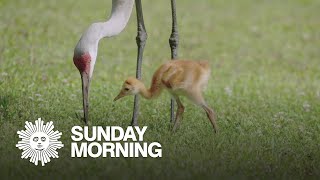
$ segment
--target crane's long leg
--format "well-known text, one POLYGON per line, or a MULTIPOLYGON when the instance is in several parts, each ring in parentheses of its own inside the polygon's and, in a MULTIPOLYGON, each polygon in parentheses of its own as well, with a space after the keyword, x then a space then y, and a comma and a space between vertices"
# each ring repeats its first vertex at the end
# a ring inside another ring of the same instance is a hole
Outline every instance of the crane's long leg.
POLYGON ((200 106, 205 110, 205 111, 207 115, 207 116, 211 123, 213 127, 215 133, 219 132, 218 131, 218 127, 216 123, 215 113, 214 113, 213 109, 211 109, 206 103, 200 106))
POLYGON ((175 100, 176 100, 178 106, 177 109, 176 117, 173 129, 174 133, 175 132, 177 128, 178 128, 180 124, 180 120, 182 120, 183 119, 184 107, 178 96, 175 96, 175 100))
POLYGON ((212 108, 209 107, 206 102, 202 95, 201 91, 189 91, 189 95, 187 97, 196 104, 203 108, 205 111, 207 115, 207 116, 211 123, 213 127, 215 133, 219 132, 218 131, 218 127, 216 121, 215 114, 212 108))
MULTIPOLYGON (((172 18, 172 30, 171 35, 169 39, 169 42, 171 50, 171 59, 173 60, 177 58, 178 54, 178 49, 179 39, 177 26, 176 9, 176 0, 171 0, 172 18)), ((172 123, 174 120, 174 101, 175 100, 171 99, 171 110, 170 117, 172 123)))
MULTIPOLYGON (((136 42, 138 47, 137 62, 136 75, 137 79, 141 79, 141 69, 143 54, 144 49, 147 38, 147 35, 144 23, 142 7, 141 0, 135 0, 136 9, 137 19, 137 33, 136 42)), ((133 115, 131 125, 134 126, 138 125, 138 121, 139 105, 139 101, 140 99, 138 95, 137 94, 134 98, 134 102, 133 115)))

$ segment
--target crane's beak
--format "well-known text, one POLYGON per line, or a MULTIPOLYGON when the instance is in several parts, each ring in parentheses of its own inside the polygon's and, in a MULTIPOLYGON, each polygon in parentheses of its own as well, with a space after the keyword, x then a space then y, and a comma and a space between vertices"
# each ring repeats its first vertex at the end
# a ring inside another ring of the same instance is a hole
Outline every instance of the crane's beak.
POLYGON ((114 99, 114 101, 116 101, 121 98, 125 96, 121 91, 114 99))
POLYGON ((82 84, 82 88, 83 102, 84 119, 85 124, 89 123, 88 122, 88 116, 89 102, 89 98, 88 100, 89 94, 90 78, 88 74, 84 72, 81 73, 82 84))

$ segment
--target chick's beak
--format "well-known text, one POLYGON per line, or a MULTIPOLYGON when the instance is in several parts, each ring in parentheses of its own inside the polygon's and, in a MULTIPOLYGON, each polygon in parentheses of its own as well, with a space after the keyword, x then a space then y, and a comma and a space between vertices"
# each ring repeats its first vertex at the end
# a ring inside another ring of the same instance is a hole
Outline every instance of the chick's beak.
POLYGON ((125 96, 121 91, 114 99, 114 101, 116 101, 121 98, 125 96))

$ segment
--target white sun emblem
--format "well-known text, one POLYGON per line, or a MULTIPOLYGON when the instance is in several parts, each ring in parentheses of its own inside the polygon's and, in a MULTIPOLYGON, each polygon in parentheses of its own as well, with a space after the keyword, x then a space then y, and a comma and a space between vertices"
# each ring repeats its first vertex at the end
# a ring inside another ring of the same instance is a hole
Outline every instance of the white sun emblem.
POLYGON ((25 130, 17 131, 17 133, 21 139, 15 146, 23 150, 21 157, 22 159, 26 159, 30 157, 30 161, 36 165, 38 165, 38 161, 41 161, 42 166, 49 162, 51 157, 54 158, 59 158, 58 153, 56 150, 61 148, 64 146, 61 141, 58 141, 62 134, 61 132, 57 131, 53 131, 54 127, 53 122, 51 121, 45 124, 39 117, 35 122, 35 124, 27 121, 25 123, 25 130))

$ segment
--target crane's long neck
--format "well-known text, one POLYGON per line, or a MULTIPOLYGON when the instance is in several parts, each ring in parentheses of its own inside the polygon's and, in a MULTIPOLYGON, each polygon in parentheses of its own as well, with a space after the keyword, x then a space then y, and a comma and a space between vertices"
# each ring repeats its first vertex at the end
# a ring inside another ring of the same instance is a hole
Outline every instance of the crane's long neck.
POLYGON ((125 27, 130 17, 132 11, 133 5, 133 0, 112 0, 112 8, 110 17, 107 21, 103 22, 93 23, 85 32, 81 38, 82 39, 90 42, 95 41, 99 41, 101 38, 114 36, 120 33, 125 27))
POLYGON ((163 87, 159 84, 152 83, 150 88, 149 89, 145 87, 145 85, 140 81, 141 84, 139 86, 139 94, 143 96, 144 98, 148 99, 152 99, 158 97, 162 91, 163 87))
POLYGON ((154 96, 152 96, 152 91, 151 93, 150 89, 148 89, 144 87, 145 88, 140 89, 140 94, 146 99, 150 99, 154 96))
POLYGON ((160 95, 164 86, 163 87, 162 80, 165 73, 170 67, 170 65, 166 64, 164 64, 157 69, 152 78, 151 86, 148 90, 145 86, 140 80, 137 80, 141 83, 140 86, 140 93, 144 98, 149 99, 154 98, 160 95))
POLYGON ((110 19, 106 22, 101 23, 101 25, 100 38, 109 37, 119 34, 125 27, 130 17, 132 10, 134 2, 133 0, 113 0, 112 3, 112 10, 110 19))
POLYGON ((87 53, 91 56, 90 71, 90 78, 93 71, 98 49, 98 44, 100 40, 105 37, 109 37, 117 35, 124 29, 130 17, 132 10, 134 2, 133 0, 112 0, 112 11, 109 19, 105 22, 99 22, 91 24, 88 28, 83 34, 76 46, 74 52, 75 56, 81 56, 87 53))
POLYGON ((98 41, 103 38, 106 37, 111 37, 119 34, 125 27, 130 17, 132 11, 133 5, 133 0, 113 0, 112 3, 112 11, 109 20, 105 22, 100 22, 92 24, 87 31, 89 36, 93 35, 95 36, 93 39, 97 38, 98 41))

